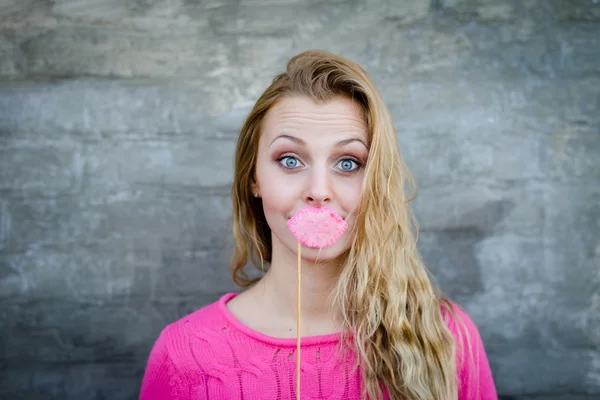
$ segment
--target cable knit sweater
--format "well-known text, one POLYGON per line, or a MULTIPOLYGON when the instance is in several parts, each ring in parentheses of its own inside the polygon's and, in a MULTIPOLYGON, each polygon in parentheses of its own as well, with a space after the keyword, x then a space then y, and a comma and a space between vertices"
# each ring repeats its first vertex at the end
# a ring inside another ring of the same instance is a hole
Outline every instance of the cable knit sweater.
MULTIPOLYGON (((249 400, 253 399, 278 400, 296 400, 296 338, 282 339, 267 336, 249 328, 236 319, 226 306, 226 302, 238 294, 229 292, 215 302, 167 326, 156 341, 149 356, 141 388, 140 400, 249 400)), ((343 354, 338 352, 339 333, 301 338, 301 398, 308 400, 357 400, 361 398, 362 382, 359 369, 352 368, 355 357, 349 350, 343 354)), ((456 306, 456 311, 465 323, 473 351, 470 362, 458 362, 459 400, 496 400, 497 396, 489 365, 479 333, 472 320, 456 306)), ((466 344, 460 342, 456 326, 451 322, 447 323, 461 347, 466 344)))

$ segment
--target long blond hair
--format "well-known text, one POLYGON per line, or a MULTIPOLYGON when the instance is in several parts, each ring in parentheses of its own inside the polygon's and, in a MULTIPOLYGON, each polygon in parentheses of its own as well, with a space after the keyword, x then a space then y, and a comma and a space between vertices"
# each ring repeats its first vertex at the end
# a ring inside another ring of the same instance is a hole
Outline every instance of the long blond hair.
POLYGON ((369 152, 362 195, 357 214, 352 244, 344 259, 339 278, 330 298, 332 307, 341 311, 345 330, 353 337, 344 341, 353 347, 358 357, 364 384, 363 398, 380 399, 386 391, 392 399, 457 399, 455 341, 443 318, 442 309, 453 315, 451 304, 436 291, 417 249, 417 225, 407 203, 413 198, 405 193, 407 188, 416 186, 400 155, 393 121, 382 98, 366 72, 358 64, 324 51, 306 51, 292 58, 287 65, 286 71, 277 76, 255 104, 241 130, 235 156, 235 171, 232 191, 233 207, 233 229, 236 245, 231 263, 234 282, 244 288, 261 278, 250 279, 244 270, 248 262, 260 269, 271 260, 271 234, 259 200, 252 196, 251 186, 255 178, 256 157, 262 122, 269 109, 284 96, 303 95, 321 103, 335 96, 346 96, 353 99, 362 109, 368 128, 369 152))

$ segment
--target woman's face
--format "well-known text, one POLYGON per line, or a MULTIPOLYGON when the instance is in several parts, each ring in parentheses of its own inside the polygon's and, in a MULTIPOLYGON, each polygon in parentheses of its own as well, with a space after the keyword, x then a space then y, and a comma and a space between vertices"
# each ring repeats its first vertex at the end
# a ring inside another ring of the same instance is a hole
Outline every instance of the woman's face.
POLYGON ((286 249, 295 254, 298 242, 288 229, 287 222, 299 210, 307 206, 316 207, 326 206, 337 212, 348 224, 348 228, 340 240, 330 247, 323 249, 303 248, 302 254, 304 259, 325 261, 334 259, 347 250, 351 242, 349 235, 355 220, 354 212, 360 197, 365 165, 368 155, 368 131, 360 107, 350 99, 337 97, 323 104, 317 104, 307 97, 298 96, 283 98, 269 110, 263 122, 257 157, 256 172, 256 186, 252 190, 261 196, 265 216, 272 233, 272 242, 274 254, 286 249))

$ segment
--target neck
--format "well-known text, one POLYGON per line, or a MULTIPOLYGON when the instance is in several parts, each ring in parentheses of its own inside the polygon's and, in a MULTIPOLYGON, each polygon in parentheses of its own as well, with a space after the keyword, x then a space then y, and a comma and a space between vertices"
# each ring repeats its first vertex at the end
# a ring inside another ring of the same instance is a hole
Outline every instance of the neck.
MULTIPOLYGON (((335 311, 330 309, 329 296, 335 285, 339 273, 340 261, 318 262, 302 258, 301 263, 301 335, 306 336, 328 333, 336 330, 335 311)), ((297 272, 297 254, 282 246, 274 246, 269 270, 257 285, 262 295, 266 311, 272 312, 273 317, 285 324, 295 326, 297 315, 297 293, 298 289, 297 272)))

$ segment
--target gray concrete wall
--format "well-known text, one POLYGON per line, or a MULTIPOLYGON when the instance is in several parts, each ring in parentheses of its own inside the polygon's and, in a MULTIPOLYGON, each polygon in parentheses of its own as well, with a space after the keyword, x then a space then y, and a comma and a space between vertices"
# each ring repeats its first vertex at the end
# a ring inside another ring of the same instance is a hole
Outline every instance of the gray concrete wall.
POLYGON ((420 196, 414 207, 422 226, 420 249, 443 289, 469 311, 481 330, 500 393, 507 399, 588 399, 600 397, 600 4, 598 0, 517 0, 259 1, 7 0, 0 2, 0 398, 53 399, 134 399, 137 395, 146 357, 162 326, 234 289, 227 271, 233 147, 241 123, 253 102, 291 55, 308 48, 325 48, 358 61, 372 74, 392 110, 404 154, 420 185, 420 196))

